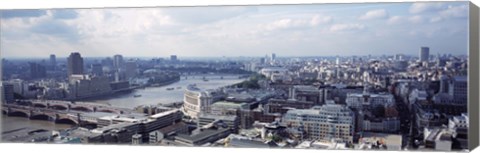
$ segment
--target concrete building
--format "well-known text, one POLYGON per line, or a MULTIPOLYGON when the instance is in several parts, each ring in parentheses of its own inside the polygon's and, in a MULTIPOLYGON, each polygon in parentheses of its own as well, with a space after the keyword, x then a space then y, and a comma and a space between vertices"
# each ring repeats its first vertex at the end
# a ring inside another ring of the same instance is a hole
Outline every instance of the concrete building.
POLYGON ((382 94, 373 94, 365 93, 361 94, 355 93, 349 93, 348 95, 347 93, 346 104, 351 108, 361 109, 364 108, 373 108, 377 106, 393 106, 395 102, 394 100, 394 96, 391 94, 386 93, 382 94))
POLYGON ((172 55, 171 54, 170 59, 172 62, 176 62, 178 59, 177 60, 177 55, 172 55))
POLYGON ((285 114, 283 118, 283 122, 289 127, 296 129, 300 129, 305 132, 304 138, 312 140, 318 139, 327 141, 346 142, 353 142, 355 120, 354 112, 348 108, 348 107, 336 104, 330 104, 328 103, 322 106, 316 106, 311 109, 298 109, 290 110, 285 114))
POLYGON ((126 62, 125 63, 125 73, 126 79, 130 79, 136 77, 137 75, 137 65, 136 61, 128 61, 126 62))
POLYGON ((182 109, 183 112, 188 116, 192 118, 198 118, 198 117, 201 113, 205 113, 209 112, 210 106, 213 102, 213 100, 212 96, 209 92, 201 90, 194 85, 190 85, 185 89, 184 98, 184 103, 182 109))
POLYGON ((112 92, 109 79, 106 77, 98 77, 94 76, 92 77, 88 75, 71 75, 69 78, 70 81, 69 86, 68 93, 68 97, 71 99, 87 98, 89 97, 100 96, 104 95, 109 94, 112 92))
POLYGON ((138 134, 136 134, 132 136, 132 143, 133 145, 137 145, 142 144, 142 135, 138 134))
POLYGON ((14 98, 14 88, 12 84, 4 83, 2 85, 2 93, 1 91, 2 95, 2 103, 13 103, 15 101, 14 98))
POLYGON ((103 65, 99 63, 94 63, 96 64, 91 64, 91 73, 96 76, 103 76, 103 65))
POLYGON ((30 78, 32 79, 36 79, 45 78, 47 75, 45 66, 37 63, 29 63, 30 67, 30 78))
POLYGON ((248 109, 250 108, 250 104, 244 103, 238 103, 222 101, 218 101, 220 102, 216 102, 213 104, 211 106, 209 114, 214 115, 238 115, 240 110, 243 109, 248 109))
POLYGON ((56 55, 55 54, 51 54, 49 58, 49 64, 50 70, 55 71, 57 66, 56 55))
POLYGON ((216 124, 224 124, 234 132, 237 132, 239 128, 240 124, 240 119, 235 115, 224 116, 212 115, 207 115, 203 114, 199 116, 198 121, 199 128, 202 128, 207 129, 215 125, 216 124))
POLYGON ((421 47, 419 53, 419 61, 422 62, 428 62, 429 60, 430 53, 429 52, 429 48, 427 47, 421 47))
POLYGON ((180 134, 175 137, 175 142, 181 145, 190 146, 201 146, 205 144, 212 143, 218 140, 226 137, 231 133, 231 129, 227 128, 221 128, 219 129, 208 129, 200 131, 198 134, 188 135, 184 134, 180 134))
POLYGON ((269 68, 264 68, 260 70, 260 72, 261 74, 267 76, 265 77, 270 78, 275 74, 276 74, 280 76, 284 76, 284 75, 288 74, 288 69, 283 68, 279 67, 267 67, 269 68))
POLYGON ((387 133, 392 133, 396 132, 400 130, 400 120, 397 118, 386 118, 380 119, 382 118, 377 118, 375 119, 364 119, 363 122, 362 127, 362 131, 376 132, 387 133))
POLYGON ((314 103, 312 102, 296 100, 290 99, 286 100, 280 99, 270 99, 267 104, 266 103, 264 107, 267 113, 274 113, 285 114, 288 110, 297 109, 309 109, 313 107, 314 105, 314 103))
POLYGON ((434 149, 437 151, 451 151, 452 149, 452 137, 453 133, 449 131, 444 127, 437 127, 433 128, 425 128, 424 131, 424 135, 425 147, 428 148, 434 149))
POLYGON ((452 132, 453 132, 453 139, 460 143, 457 144, 459 145, 453 146, 453 149, 468 149, 468 132, 469 124, 468 115, 465 113, 464 113, 459 116, 454 116, 449 119, 448 124, 448 130, 452 132))
POLYGON ((363 133, 360 140, 359 141, 359 145, 357 145, 355 149, 371 149, 375 147, 372 145, 377 145, 377 141, 380 145, 387 147, 384 149, 391 151, 395 150, 400 151, 401 151, 402 147, 402 136, 400 135, 395 134, 375 133, 370 132, 367 132, 363 133))
POLYGON ((122 71, 120 70, 124 68, 124 63, 123 56, 118 54, 116 55, 114 55, 113 60, 113 66, 116 72, 122 71))
POLYGON ((448 119, 446 115, 447 114, 442 113, 437 110, 432 108, 427 104, 420 103, 416 103, 412 105, 415 113, 415 121, 414 125, 417 130, 417 133, 424 133, 423 129, 426 127, 439 127, 445 124, 448 124, 448 119))
POLYGON ((449 91, 449 93, 452 97, 453 95, 454 103, 459 104, 467 104, 468 93, 468 89, 467 76, 454 76, 452 82, 451 87, 449 91))
POLYGON ((152 144, 158 143, 167 138, 170 138, 178 134, 188 134, 188 125, 183 122, 179 122, 157 130, 153 131, 149 133, 149 143, 152 144))
POLYGON ((84 64, 83 59, 80 54, 81 53, 75 52, 73 53, 71 53, 67 60, 68 77, 69 76, 74 75, 83 75, 84 73, 84 64))
POLYGON ((468 116, 466 113, 464 113, 460 116, 453 116, 453 117, 449 119, 448 127, 450 130, 463 129, 468 129, 469 125, 468 116))
POLYGON ((301 101, 307 101, 311 102, 316 105, 320 105, 324 103, 323 100, 324 100, 323 93, 322 91, 317 88, 313 86, 297 85, 296 85, 292 87, 289 92, 289 98, 291 99, 295 99, 301 101))

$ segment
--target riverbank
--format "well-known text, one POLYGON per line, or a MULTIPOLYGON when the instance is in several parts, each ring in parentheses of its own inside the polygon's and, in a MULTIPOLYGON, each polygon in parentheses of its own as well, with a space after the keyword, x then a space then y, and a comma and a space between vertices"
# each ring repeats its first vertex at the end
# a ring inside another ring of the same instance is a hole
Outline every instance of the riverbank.
MULTIPOLYGON (((209 81, 202 80, 203 76, 196 75, 195 78, 189 76, 187 80, 183 77, 177 81, 173 81, 169 84, 159 87, 153 87, 137 88, 129 92, 125 92, 101 98, 96 98, 96 100, 86 100, 81 102, 88 102, 101 104, 105 104, 121 108, 132 109, 140 105, 162 105, 168 107, 178 107, 182 106, 184 95, 184 89, 191 84, 195 84, 202 89, 214 89, 238 83, 244 81, 244 79, 239 79, 239 75, 221 75, 221 76, 211 75, 206 77, 209 81), (168 90, 165 88, 175 88, 172 90, 168 90), (223 80, 219 78, 223 76, 223 80)), ((3 115, 2 120, 2 131, 8 131, 26 127, 51 130, 71 129, 71 125, 65 124, 54 124, 56 123, 40 120, 32 120, 22 117, 7 116, 3 115)))

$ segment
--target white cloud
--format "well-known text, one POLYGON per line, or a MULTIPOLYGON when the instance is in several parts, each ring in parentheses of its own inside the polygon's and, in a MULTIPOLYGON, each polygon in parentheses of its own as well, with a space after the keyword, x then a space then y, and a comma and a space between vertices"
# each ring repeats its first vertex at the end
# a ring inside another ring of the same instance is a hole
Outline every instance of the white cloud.
POLYGON ((312 26, 316 26, 320 24, 323 24, 332 22, 333 18, 334 17, 328 16, 324 16, 316 15, 311 19, 310 23, 312 26))
POLYGON ((440 22, 444 20, 442 17, 438 16, 434 17, 433 16, 430 20, 431 24, 432 23, 440 22))
POLYGON ((404 22, 405 18, 406 17, 400 16, 393 16, 389 18, 387 22, 389 24, 398 24, 404 22))
POLYGON ((439 13, 442 17, 447 18, 462 18, 467 17, 468 11, 468 5, 464 5, 454 6, 449 5, 447 9, 443 10, 440 12, 439 13))
POLYGON ((443 9, 444 7, 445 9, 445 5, 444 3, 432 2, 420 2, 418 3, 413 3, 410 8, 409 11, 409 12, 413 14, 417 14, 432 11, 438 11, 443 9))
POLYGON ((388 17, 388 14, 386 10, 384 9, 378 9, 376 10, 372 10, 367 12, 358 18, 361 20, 367 20, 380 19, 384 19, 388 17))
POLYGON ((332 22, 333 18, 330 16, 313 15, 315 16, 308 18, 288 18, 280 19, 266 25, 265 28, 267 30, 275 30, 292 28, 303 27, 313 27, 317 26, 321 24, 324 24, 332 22))
POLYGON ((206 9, 175 11, 181 8, 140 8, 92 9, 79 9, 75 15, 63 15, 61 20, 55 18, 54 11, 50 11, 39 17, 22 17, 2 18, 0 23, 1 29, 2 54, 6 57, 23 56, 32 52, 31 56, 42 57, 49 54, 56 54, 60 57, 68 55, 71 51, 78 51, 87 56, 110 56, 114 54, 122 54, 126 56, 135 56, 156 57, 174 54, 181 56, 258 56, 270 52, 275 52, 281 55, 311 55, 328 54, 334 51, 338 51, 342 54, 357 54, 358 50, 377 50, 382 51, 390 49, 395 45, 404 50, 416 50, 419 43, 436 43, 438 48, 444 48, 445 52, 449 50, 462 50, 465 42, 467 29, 466 20, 461 13, 464 8, 452 3, 451 7, 445 6, 443 10, 433 11, 422 14, 409 14, 410 4, 377 7, 369 11, 363 7, 357 11, 352 8, 342 8, 353 11, 339 12, 324 6, 320 7, 315 6, 301 7, 297 6, 267 7, 254 6, 257 9, 242 8, 243 6, 226 9, 217 8, 213 14, 206 9), (430 32, 426 30, 444 26, 445 32, 430 32), (383 18, 388 25, 380 24, 366 19, 376 19, 383 18), (441 24, 423 24, 414 25, 410 23, 423 23, 428 22, 441 22, 441 24), (453 28, 458 28, 457 32, 446 33, 453 28), (430 35, 432 39, 419 39, 430 35), (70 39, 63 39, 69 36, 75 36, 70 39), (367 45, 371 42, 379 42, 375 44, 367 45), (361 18, 366 20, 351 21, 361 18), (390 24, 396 24, 394 29, 390 24), (456 20, 446 20, 451 18, 456 20))
POLYGON ((333 32, 338 32, 353 31, 357 31, 365 29, 365 25, 361 24, 335 24, 330 27, 330 31, 333 32))
POLYGON ((407 19, 412 23, 417 24, 425 22, 424 21, 424 17, 423 17, 419 15, 414 15, 416 16, 412 16, 407 19))

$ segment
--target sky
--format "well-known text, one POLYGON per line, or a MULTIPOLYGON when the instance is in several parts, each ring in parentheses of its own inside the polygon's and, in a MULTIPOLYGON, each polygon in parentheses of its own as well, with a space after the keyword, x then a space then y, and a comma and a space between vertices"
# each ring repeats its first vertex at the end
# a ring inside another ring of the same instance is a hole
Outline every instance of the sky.
POLYGON ((6 58, 29 57, 47 58, 51 53, 59 57, 66 57, 72 52, 79 52, 85 57, 101 57, 119 54, 129 57, 166 57, 174 54, 180 57, 212 57, 263 56, 274 53, 278 56, 311 56, 390 55, 399 53, 417 56, 421 46, 430 47, 430 54, 467 54, 468 30, 468 2, 420 2, 416 3, 380 3, 346 4, 282 5, 183 7, 119 8, 87 9, 14 10, 0 10, 0 44, 1 56, 6 58))

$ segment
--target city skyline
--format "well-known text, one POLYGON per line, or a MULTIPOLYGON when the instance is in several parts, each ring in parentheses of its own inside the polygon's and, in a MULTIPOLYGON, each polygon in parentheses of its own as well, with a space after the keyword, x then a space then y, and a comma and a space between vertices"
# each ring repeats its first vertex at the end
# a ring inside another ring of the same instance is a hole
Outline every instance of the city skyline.
POLYGON ((261 57, 274 52, 281 57, 292 56, 314 56, 378 55, 392 55, 400 53, 408 55, 417 55, 421 46, 429 46, 431 55, 454 53, 467 54, 467 34, 468 2, 435 3, 427 2, 425 3, 389 3, 353 4, 284 5, 236 6, 216 6, 212 13, 211 7, 179 7, 133 8, 81 9, 30 10, 2 10, 0 43, 3 57, 8 58, 22 57, 26 54, 35 58, 55 54, 58 58, 65 57, 71 52, 79 52, 85 57, 101 57, 120 54, 126 57, 167 57, 171 55, 182 57, 231 57, 246 56, 261 57))

